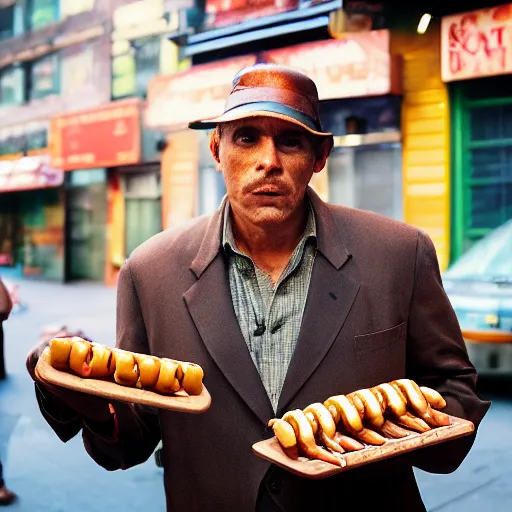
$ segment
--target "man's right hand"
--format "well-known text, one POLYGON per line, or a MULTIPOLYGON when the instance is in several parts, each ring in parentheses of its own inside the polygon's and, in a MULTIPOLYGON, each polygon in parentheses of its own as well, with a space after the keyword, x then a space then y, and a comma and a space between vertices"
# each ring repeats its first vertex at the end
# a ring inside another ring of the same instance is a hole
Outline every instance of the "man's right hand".
POLYGON ((52 408, 62 406, 73 411, 79 416, 87 420, 98 423, 103 423, 109 421, 112 417, 111 408, 108 400, 92 395, 71 390, 43 382, 35 376, 35 368, 40 357, 49 344, 50 339, 54 337, 71 335, 67 330, 63 330, 49 337, 42 337, 38 344, 31 349, 26 359, 26 364, 27 370, 31 377, 36 382, 43 399, 47 405, 51 404, 52 408))

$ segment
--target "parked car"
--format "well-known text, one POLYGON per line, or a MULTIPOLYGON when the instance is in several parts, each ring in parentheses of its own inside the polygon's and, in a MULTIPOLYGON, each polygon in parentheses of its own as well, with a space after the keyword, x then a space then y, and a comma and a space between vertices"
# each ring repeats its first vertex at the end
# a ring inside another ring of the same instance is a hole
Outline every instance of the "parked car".
POLYGON ((443 274, 443 284, 456 313, 463 333, 471 360, 481 375, 488 376, 512 376, 512 218, 506 223, 492 231, 474 245, 443 274))

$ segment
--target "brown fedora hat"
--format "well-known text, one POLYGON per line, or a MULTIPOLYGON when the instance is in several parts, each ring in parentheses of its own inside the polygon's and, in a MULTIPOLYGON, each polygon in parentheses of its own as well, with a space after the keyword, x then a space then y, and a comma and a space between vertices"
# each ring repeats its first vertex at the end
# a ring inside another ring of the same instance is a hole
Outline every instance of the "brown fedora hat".
POLYGON ((243 69, 234 77, 231 92, 226 103, 224 113, 217 117, 189 122, 189 128, 198 130, 205 129, 211 129, 219 124, 244 118, 262 116, 278 118, 298 125, 315 135, 323 137, 332 137, 332 133, 324 132, 320 121, 318 92, 315 83, 309 77, 297 71, 283 66, 272 64, 257 64, 243 69))

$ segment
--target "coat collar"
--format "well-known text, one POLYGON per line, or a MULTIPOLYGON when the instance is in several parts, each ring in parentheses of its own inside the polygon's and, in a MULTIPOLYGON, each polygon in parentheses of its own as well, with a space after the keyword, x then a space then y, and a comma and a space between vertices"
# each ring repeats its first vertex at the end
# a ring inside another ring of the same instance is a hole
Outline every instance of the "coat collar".
MULTIPOLYGON (((318 242, 318 249, 335 268, 339 269, 343 266, 350 256, 349 250, 345 247, 337 227, 327 204, 321 200, 311 187, 308 187, 307 192, 315 213, 318 242)), ((214 259, 222 248, 221 247, 223 228, 223 214, 229 199, 225 195, 220 206, 212 216, 209 223, 204 237, 197 254, 191 264, 190 268, 198 279, 208 266, 214 259)))

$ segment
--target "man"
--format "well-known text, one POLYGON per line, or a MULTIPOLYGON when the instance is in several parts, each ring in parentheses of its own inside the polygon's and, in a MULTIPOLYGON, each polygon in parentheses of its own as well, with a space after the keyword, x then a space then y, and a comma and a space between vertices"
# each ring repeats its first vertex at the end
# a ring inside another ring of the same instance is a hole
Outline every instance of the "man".
MULTIPOLYGON (((3 322, 9 318, 13 306, 10 292, 0 277, 0 381, 6 379, 6 374, 4 356, 4 339, 3 322)), ((5 486, 3 475, 3 468, 0 460, 0 506, 8 505, 16 500, 16 495, 5 486)))
MULTIPOLYGON (((213 403, 207 413, 196 415, 151 409, 39 386, 37 396, 44 416, 64 442, 81 430, 86 450, 97 463, 110 470, 125 469, 147 460, 162 438, 167 506, 168 511, 309 511, 342 506, 356 498, 363 510, 375 509, 425 511, 413 474, 412 465, 439 473, 455 471, 469 451, 474 438, 466 438, 320 480, 304 480, 253 455, 251 444, 272 436, 268 420, 332 396, 404 377, 437 389, 447 400, 446 412, 479 423, 490 405, 480 400, 475 391, 476 372, 469 361, 454 312, 442 288, 434 246, 426 234, 413 227, 367 212, 326 204, 307 186, 313 174, 322 170, 333 145, 332 134, 323 132, 319 119, 317 87, 308 77, 286 68, 270 65, 258 65, 242 70, 234 80, 225 113, 218 118, 190 123, 193 129, 214 129, 210 149, 226 182, 227 197, 214 216, 197 218, 185 226, 160 233, 139 247, 124 264, 118 282, 117 345, 128 350, 196 362, 202 366, 213 403)), ((40 348, 30 354, 26 365, 32 373, 40 348)))

